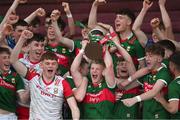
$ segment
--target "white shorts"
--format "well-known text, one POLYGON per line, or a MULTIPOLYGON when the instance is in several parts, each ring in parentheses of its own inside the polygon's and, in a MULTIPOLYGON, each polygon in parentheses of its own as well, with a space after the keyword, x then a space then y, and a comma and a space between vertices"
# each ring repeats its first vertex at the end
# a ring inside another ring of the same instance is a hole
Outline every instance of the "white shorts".
POLYGON ((17 120, 17 116, 13 113, 9 113, 11 114, 0 114, 0 120, 17 120))

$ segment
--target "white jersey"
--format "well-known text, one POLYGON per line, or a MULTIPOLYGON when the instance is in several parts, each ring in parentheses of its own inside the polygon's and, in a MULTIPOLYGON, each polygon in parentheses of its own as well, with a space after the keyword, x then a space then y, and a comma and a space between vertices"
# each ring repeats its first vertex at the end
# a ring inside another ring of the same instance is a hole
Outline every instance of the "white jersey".
MULTIPOLYGON (((42 69, 40 67, 40 62, 38 62, 34 63, 29 60, 29 58, 28 54, 20 54, 19 57, 19 61, 25 65, 28 69, 35 69, 35 70, 39 72, 37 73, 41 73, 42 69)), ((29 89, 29 81, 23 77, 21 75, 21 79, 22 78, 25 85, 25 88, 28 89, 29 89)), ((25 104, 26 103, 21 103, 19 100, 18 103, 22 106, 29 107, 30 103, 30 100, 29 102, 25 104)))
MULTIPOLYGON (((19 59, 19 61, 25 65, 28 69, 34 69, 39 73, 41 73, 42 69, 40 67, 40 62, 38 62, 34 63, 29 60, 29 58, 28 54, 20 54, 19 59)), ((28 80, 23 77, 22 78, 25 84, 25 86, 28 86, 29 82, 28 80)))
POLYGON ((32 72, 28 72, 27 76, 26 76, 29 81, 30 79, 30 95, 31 99, 30 108, 30 120, 57 120, 62 119, 62 107, 64 100, 64 96, 67 97, 69 97, 73 95, 72 91, 70 87, 70 86, 66 80, 60 76, 55 76, 54 80, 50 83, 48 84, 43 80, 41 75, 40 74, 35 72, 36 71, 30 71, 32 72))

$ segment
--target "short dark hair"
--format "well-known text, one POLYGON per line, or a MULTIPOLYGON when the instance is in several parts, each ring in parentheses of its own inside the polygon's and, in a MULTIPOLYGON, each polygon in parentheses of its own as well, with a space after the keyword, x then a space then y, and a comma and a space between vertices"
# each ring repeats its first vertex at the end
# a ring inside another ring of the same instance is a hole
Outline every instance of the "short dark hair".
POLYGON ((126 60, 122 57, 118 57, 117 63, 124 62, 126 60))
POLYGON ((41 24, 41 19, 40 21, 39 17, 36 17, 30 24, 31 26, 36 27, 41 24))
POLYGON ((84 58, 81 60, 80 67, 82 67, 86 64, 89 64, 84 58))
POLYGON ((26 42, 28 43, 27 44, 31 43, 32 41, 43 42, 45 41, 45 37, 41 34, 34 33, 32 38, 26 42))
POLYGON ((58 58, 55 53, 48 51, 44 53, 41 57, 41 61, 46 60, 54 60, 58 61, 58 58))
POLYGON ((105 67, 105 64, 103 59, 99 59, 95 60, 92 60, 91 65, 94 64, 99 64, 105 67))
POLYGON ((9 49, 5 47, 0 47, 0 54, 5 53, 9 54, 10 56, 11 53, 9 49))
POLYGON ((27 22, 22 19, 19 19, 17 23, 13 24, 13 26, 14 30, 17 26, 29 26, 27 22))
POLYGON ((176 50, 176 45, 175 47, 174 43, 167 39, 163 40, 161 40, 156 43, 158 44, 164 48, 169 50, 173 52, 173 54, 176 50))
POLYGON ((131 19, 132 23, 135 21, 136 16, 135 15, 130 9, 126 8, 124 9, 122 9, 116 12, 116 14, 126 15, 131 19))
POLYGON ((171 60, 169 61, 176 65, 176 68, 179 72, 180 70, 180 51, 175 52, 172 56, 171 56, 169 60, 171 60))
POLYGON ((156 43, 154 44, 153 44, 145 48, 145 52, 147 53, 151 53, 156 55, 160 55, 160 56, 164 57, 165 53, 165 52, 164 48, 160 45, 156 43))

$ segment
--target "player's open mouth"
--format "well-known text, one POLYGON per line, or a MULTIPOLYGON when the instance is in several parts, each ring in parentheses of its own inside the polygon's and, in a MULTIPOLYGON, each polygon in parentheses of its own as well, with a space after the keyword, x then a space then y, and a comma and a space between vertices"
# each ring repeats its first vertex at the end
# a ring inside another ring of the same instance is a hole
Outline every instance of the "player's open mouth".
POLYGON ((49 35, 51 36, 55 36, 55 33, 54 32, 50 32, 49 35))
POLYGON ((151 65, 150 62, 145 63, 148 65, 146 66, 150 66, 151 65))
POLYGON ((5 67, 10 67, 10 65, 8 64, 4 64, 5 67))
POLYGON ((41 52, 36 52, 36 55, 39 56, 41 55, 41 52))
POLYGON ((53 70, 48 70, 48 73, 53 73, 53 70))
POLYGON ((127 70, 121 70, 122 73, 127 73, 127 70))
POLYGON ((120 23, 115 23, 117 24, 114 26, 119 27, 122 25, 120 23))
POLYGON ((93 79, 96 79, 98 76, 99 75, 92 75, 93 79))

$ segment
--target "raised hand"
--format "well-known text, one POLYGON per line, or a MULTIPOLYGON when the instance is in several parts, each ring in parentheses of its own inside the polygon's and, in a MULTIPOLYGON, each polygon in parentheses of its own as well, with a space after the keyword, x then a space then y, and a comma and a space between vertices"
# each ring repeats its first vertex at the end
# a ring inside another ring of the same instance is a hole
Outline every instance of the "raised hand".
POLYGON ((143 8, 148 10, 153 4, 153 2, 149 0, 144 0, 143 3, 143 8))
POLYGON ((17 13, 14 11, 8 16, 7 23, 10 24, 14 24, 18 22, 19 18, 19 16, 15 14, 17 13))
POLYGON ((27 0, 18 0, 18 2, 22 4, 27 3, 27 0))
POLYGON ((37 16, 41 17, 46 15, 46 13, 44 9, 42 8, 38 8, 36 11, 37 16))
POLYGON ((159 27, 160 22, 159 18, 153 18, 150 23, 152 28, 156 28, 159 27))
POLYGON ((70 14, 70 12, 69 3, 65 2, 62 2, 62 6, 64 7, 64 11, 69 14, 70 14))
POLYGON ((10 35, 13 31, 13 29, 12 25, 8 24, 4 24, 2 33, 6 36, 6 35, 10 35))
POLYGON ((98 5, 105 4, 106 2, 106 0, 95 0, 94 3, 98 5))
POLYGON ((33 37, 33 33, 32 32, 28 30, 24 30, 21 34, 21 38, 26 39, 31 39, 33 37))
POLYGON ((88 38, 89 29, 87 28, 83 28, 85 29, 82 29, 81 33, 83 38, 85 39, 89 39, 88 38))
POLYGON ((145 3, 150 5, 152 2, 152 0, 144 0, 145 3))
POLYGON ((58 10, 53 10, 50 16, 52 21, 57 21, 61 14, 62 13, 58 10))

